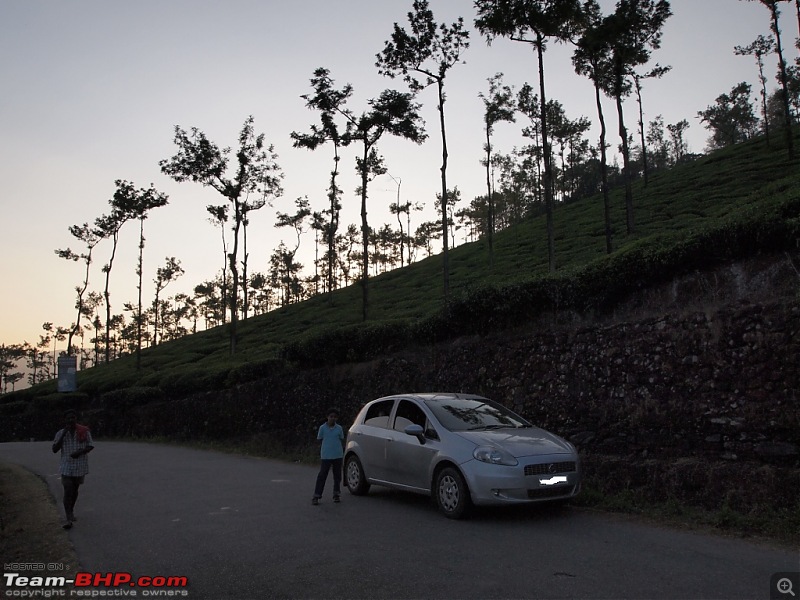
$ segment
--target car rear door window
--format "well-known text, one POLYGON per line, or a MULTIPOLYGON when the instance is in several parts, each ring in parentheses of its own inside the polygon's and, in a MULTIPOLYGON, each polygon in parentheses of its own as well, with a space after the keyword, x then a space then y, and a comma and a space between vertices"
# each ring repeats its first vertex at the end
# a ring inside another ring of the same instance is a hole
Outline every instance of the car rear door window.
POLYGON ((364 425, 389 429, 389 418, 394 404, 394 400, 386 400, 384 401, 376 402, 369 407, 364 419, 364 425))

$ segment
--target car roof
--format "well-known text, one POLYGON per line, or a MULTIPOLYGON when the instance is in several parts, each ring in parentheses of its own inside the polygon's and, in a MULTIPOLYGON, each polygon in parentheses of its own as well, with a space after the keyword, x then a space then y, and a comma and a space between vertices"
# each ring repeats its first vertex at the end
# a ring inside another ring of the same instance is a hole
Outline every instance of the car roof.
POLYGON ((415 399, 423 401, 443 401, 455 399, 480 399, 485 400, 486 398, 475 394, 446 392, 423 392, 421 393, 414 393, 396 394, 377 399, 380 400, 384 400, 404 398, 409 399, 415 399))

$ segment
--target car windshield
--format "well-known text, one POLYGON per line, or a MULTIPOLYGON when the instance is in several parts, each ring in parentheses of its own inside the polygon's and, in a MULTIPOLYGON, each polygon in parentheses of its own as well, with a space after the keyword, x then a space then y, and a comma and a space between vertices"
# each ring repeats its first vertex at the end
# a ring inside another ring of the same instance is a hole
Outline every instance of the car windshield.
POLYGON ((425 403, 442 425, 449 430, 454 431, 479 430, 509 428, 531 427, 530 423, 498 403, 482 398, 438 398, 434 399, 426 399, 425 403))

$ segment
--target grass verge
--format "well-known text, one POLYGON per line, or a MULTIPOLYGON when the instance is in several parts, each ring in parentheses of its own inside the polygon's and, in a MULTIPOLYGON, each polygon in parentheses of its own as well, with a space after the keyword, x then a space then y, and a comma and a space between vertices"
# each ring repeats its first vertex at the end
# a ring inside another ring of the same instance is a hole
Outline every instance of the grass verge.
POLYGON ((755 514, 745 514, 733 509, 724 503, 719 510, 710 510, 699 507, 685 505, 673 499, 657 502, 644 499, 633 490, 629 490, 613 495, 604 494, 589 486, 584 485, 580 495, 572 501, 573 505, 606 512, 619 513, 633 516, 661 525, 679 529, 708 532, 725 536, 767 542, 792 549, 800 549, 800 508, 789 510, 764 509, 755 514))
POLYGON ((69 540, 67 532, 63 528, 58 507, 45 482, 36 475, 18 465, 0 463, 0 555, 4 561, 4 572, 12 572, 5 564, 24 564, 26 568, 16 571, 26 576, 74 578, 79 569, 77 556, 69 540))

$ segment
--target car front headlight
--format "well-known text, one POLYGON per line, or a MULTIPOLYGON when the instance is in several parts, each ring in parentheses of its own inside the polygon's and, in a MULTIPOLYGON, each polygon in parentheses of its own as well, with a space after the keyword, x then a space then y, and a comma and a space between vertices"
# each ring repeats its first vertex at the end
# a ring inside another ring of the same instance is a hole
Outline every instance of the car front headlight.
POLYGON ((517 459, 505 450, 491 446, 479 446, 473 452, 474 458, 482 462, 501 465, 512 466, 516 466, 518 463, 517 459))

